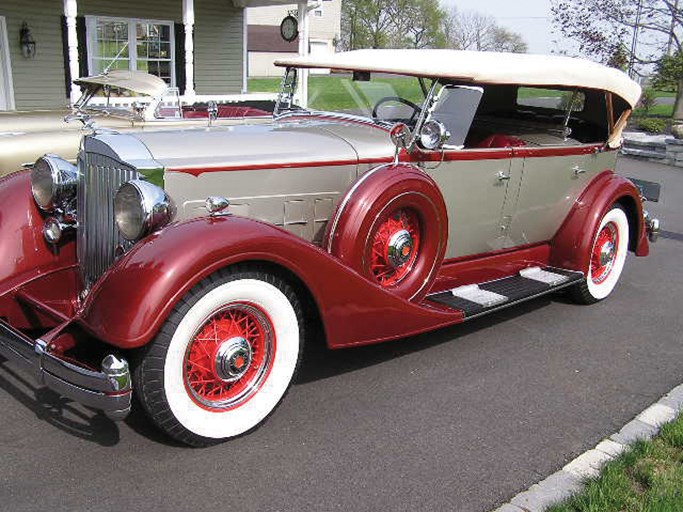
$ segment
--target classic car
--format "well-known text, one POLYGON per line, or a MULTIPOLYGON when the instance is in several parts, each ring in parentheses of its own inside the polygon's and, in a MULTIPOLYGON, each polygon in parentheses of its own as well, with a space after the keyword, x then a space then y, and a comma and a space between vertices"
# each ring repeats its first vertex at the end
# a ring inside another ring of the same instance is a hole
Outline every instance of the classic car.
POLYGON ((41 384, 119 420, 129 413, 133 391, 152 422, 174 439, 199 447, 244 434, 261 424, 282 400, 294 377, 305 340, 335 349, 384 342, 460 323, 560 289, 584 305, 601 301, 614 291, 629 251, 646 257, 660 224, 644 212, 640 188, 614 172, 621 131, 640 95, 640 87, 620 71, 574 58, 435 50, 361 50, 333 55, 296 58, 279 62, 286 70, 272 123, 187 130, 128 133, 97 130, 83 137, 76 167, 54 154, 38 158, 33 168, 4 177, 0 183, 0 354, 31 369, 41 384), (310 108, 300 108, 293 99, 302 68, 332 68, 329 87, 309 91, 310 108), (336 105, 337 111, 317 110, 336 105))
POLYGON ((210 115, 212 124, 238 124, 246 121, 253 122, 257 119, 269 120, 272 112, 272 101, 265 100, 247 101, 219 104, 212 103, 188 104, 181 102, 177 88, 170 88, 161 78, 139 71, 112 70, 102 74, 83 78, 74 81, 84 92, 72 109, 63 109, 0 113, 0 175, 15 171, 30 164, 45 153, 55 153, 68 160, 75 162, 81 138, 87 129, 84 125, 127 131, 174 129, 184 126, 206 126, 210 115))

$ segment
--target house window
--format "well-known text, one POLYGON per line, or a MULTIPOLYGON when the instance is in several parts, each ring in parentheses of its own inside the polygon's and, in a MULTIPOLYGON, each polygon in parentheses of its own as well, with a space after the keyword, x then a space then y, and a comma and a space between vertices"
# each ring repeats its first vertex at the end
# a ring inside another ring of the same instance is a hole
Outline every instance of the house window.
POLYGON ((143 71, 157 76, 163 79, 171 86, 175 86, 175 65, 173 23, 168 21, 161 21, 100 17, 88 17, 86 22, 88 41, 89 69, 91 74, 101 73, 107 69, 125 69, 143 71))

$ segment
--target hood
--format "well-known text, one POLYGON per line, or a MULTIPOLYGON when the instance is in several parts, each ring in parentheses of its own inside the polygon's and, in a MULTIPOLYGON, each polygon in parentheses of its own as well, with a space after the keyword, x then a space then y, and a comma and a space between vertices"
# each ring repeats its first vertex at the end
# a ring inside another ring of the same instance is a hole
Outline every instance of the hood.
POLYGON ((236 169, 258 166, 287 167, 308 166, 312 164, 324 165, 328 162, 357 162, 359 158, 373 158, 392 154, 390 139, 386 131, 370 125, 351 124, 315 119, 291 120, 266 124, 226 126, 159 132, 148 132, 135 134, 136 138, 146 146, 153 158, 168 170, 197 173, 204 169, 210 170, 223 168, 236 169))

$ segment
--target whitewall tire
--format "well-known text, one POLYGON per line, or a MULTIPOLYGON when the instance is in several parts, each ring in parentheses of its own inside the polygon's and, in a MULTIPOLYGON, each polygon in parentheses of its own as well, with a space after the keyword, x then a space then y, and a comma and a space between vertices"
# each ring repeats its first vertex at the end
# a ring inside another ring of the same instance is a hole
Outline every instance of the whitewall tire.
POLYGON ((616 286, 622 272, 628 251, 629 243, 629 225, 627 215, 620 206, 614 206, 604 215, 594 236, 591 248, 589 268, 585 280, 571 290, 573 298, 579 303, 588 304, 594 303, 603 299, 610 295, 616 286))
POLYGON ((287 391, 297 368, 302 346, 303 328, 301 308, 297 297, 289 285, 278 277, 267 272, 242 268, 220 273, 198 284, 175 308, 157 337, 147 348, 136 370, 135 381, 138 396, 154 423, 171 436, 187 444, 202 446, 239 436, 261 424, 279 404, 287 391))

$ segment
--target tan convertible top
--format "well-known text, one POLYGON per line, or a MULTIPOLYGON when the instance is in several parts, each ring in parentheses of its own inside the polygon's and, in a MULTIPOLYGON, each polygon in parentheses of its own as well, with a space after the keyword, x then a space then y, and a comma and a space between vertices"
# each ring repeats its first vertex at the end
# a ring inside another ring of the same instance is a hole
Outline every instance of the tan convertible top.
POLYGON ((87 85, 91 84, 104 85, 108 85, 125 89, 138 93, 154 97, 159 97, 165 92, 168 86, 161 78, 141 71, 116 70, 112 70, 107 73, 77 79, 73 82, 78 85, 87 85))
POLYGON ((275 65, 308 68, 329 68, 335 70, 380 72, 425 77, 436 77, 480 83, 501 84, 519 84, 533 86, 543 86, 576 87, 609 91, 624 99, 633 108, 642 94, 640 86, 621 71, 583 59, 558 56, 431 49, 424 50, 404 49, 395 50, 371 49, 277 60, 275 65))

